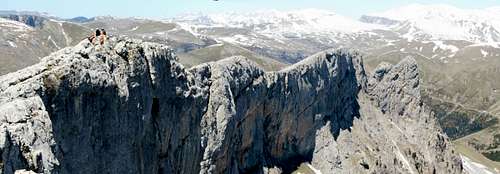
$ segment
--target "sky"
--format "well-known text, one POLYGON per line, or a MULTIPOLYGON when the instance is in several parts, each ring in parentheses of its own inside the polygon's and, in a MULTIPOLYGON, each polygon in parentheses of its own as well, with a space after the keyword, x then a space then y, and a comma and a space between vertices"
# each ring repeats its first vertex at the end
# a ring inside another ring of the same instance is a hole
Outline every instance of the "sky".
POLYGON ((59 17, 70 18, 80 16, 91 17, 98 16, 135 17, 158 18, 167 18, 186 13, 192 13, 245 12, 257 10, 294 10, 308 8, 313 8, 329 10, 348 17, 357 18, 364 14, 380 12, 390 9, 410 4, 445 4, 467 9, 480 9, 495 6, 500 6, 500 0, 394 0, 220 0, 216 1, 212 0, 77 0, 3 0, 0 3, 0 10, 34 11, 45 12, 59 17))

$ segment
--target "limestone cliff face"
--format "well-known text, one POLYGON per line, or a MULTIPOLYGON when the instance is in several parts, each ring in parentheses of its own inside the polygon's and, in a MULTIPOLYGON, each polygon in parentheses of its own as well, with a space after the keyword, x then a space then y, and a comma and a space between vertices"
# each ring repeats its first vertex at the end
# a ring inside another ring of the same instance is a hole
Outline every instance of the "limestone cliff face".
POLYGON ((85 41, 74 47, 61 50, 43 59, 40 63, 26 69, 0 77, 0 168, 3 173, 13 173, 17 170, 51 173, 276 173, 291 173, 300 163, 308 162, 323 173, 462 173, 462 168, 459 159, 447 139, 436 126, 433 116, 421 102, 419 90, 419 76, 415 61, 409 57, 397 65, 382 64, 372 75, 365 75, 360 55, 347 51, 328 51, 319 53, 279 72, 265 72, 254 63, 242 57, 233 57, 187 69, 178 63, 173 52, 166 46, 134 40, 113 39, 105 46, 94 46, 85 41))

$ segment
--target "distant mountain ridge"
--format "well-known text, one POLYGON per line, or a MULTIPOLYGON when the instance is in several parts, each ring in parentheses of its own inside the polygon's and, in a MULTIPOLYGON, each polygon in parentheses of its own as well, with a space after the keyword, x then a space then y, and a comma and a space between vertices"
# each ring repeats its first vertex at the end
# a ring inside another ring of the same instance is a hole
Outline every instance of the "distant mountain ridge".
POLYGON ((409 6, 388 10, 387 12, 364 15, 358 20, 351 19, 326 10, 310 9, 284 12, 278 11, 267 11, 243 13, 199 14, 193 14, 181 15, 172 19, 173 22, 184 23, 196 28, 206 28, 210 27, 217 28, 223 27, 230 28, 242 28, 251 29, 260 33, 276 33, 280 34, 284 33, 311 34, 311 33, 322 34, 335 32, 346 33, 352 33, 362 31, 377 30, 379 29, 384 30, 397 31, 405 37, 411 36, 415 39, 423 41, 430 40, 463 40, 478 43, 491 43, 500 42, 500 8, 489 8, 481 10, 465 10, 450 6, 444 5, 424 5, 414 4, 409 6), (406 28, 406 31, 401 32, 401 28, 406 28), (429 37, 416 37, 426 35, 429 37))
POLYGON ((193 14, 183 15, 173 18, 172 21, 189 24, 196 27, 217 27, 240 28, 252 29, 264 33, 290 33, 294 32, 301 33, 316 33, 345 32, 345 33, 363 30, 368 30, 377 28, 377 26, 356 21, 330 11, 315 9, 303 9, 305 10, 287 11, 277 11, 277 10, 240 13, 236 12, 216 14, 193 14), (333 24, 329 23, 329 21, 334 21, 337 23, 333 24))
MULTIPOLYGON (((351 19, 326 10, 310 9, 284 12, 278 11, 267 11, 244 13, 196 14, 181 15, 166 21, 182 24, 196 33, 203 35, 208 35, 221 40, 235 44, 241 45, 248 49, 270 57, 275 57, 289 63, 297 62, 307 55, 332 47, 345 47, 362 46, 361 50, 371 46, 360 45, 362 40, 366 40, 371 44, 392 46, 399 40, 405 40, 409 42, 420 42, 420 44, 433 44, 432 50, 435 54, 426 57, 437 58, 444 62, 448 62, 447 58, 456 56, 457 52, 467 46, 476 46, 483 45, 489 47, 500 48, 500 23, 496 22, 498 11, 491 8, 485 12, 470 10, 461 10, 455 7, 440 5, 435 6, 412 5, 390 10, 386 12, 362 16, 359 20, 351 19), (448 42, 461 42, 453 45, 448 42), (264 47, 275 48, 263 50, 264 47), (408 14, 423 14, 413 16, 408 14)), ((479 54, 485 55, 487 51, 483 49, 479 54)))
POLYGON ((410 31, 407 35, 414 36, 420 32, 428 34, 433 38, 426 38, 424 39, 445 40, 464 40, 478 43, 485 42, 489 43, 494 42, 500 42, 500 10, 496 8, 490 8, 478 10, 466 10, 446 5, 424 5, 414 4, 400 8, 392 9, 382 13, 377 13, 369 15, 370 16, 382 17, 400 22, 401 23, 396 25, 409 25, 417 31, 410 31))
POLYGON ((90 22, 91 21, 95 19, 93 18, 89 18, 82 16, 78 16, 80 17, 76 17, 69 19, 68 20, 68 21, 80 23, 90 22))

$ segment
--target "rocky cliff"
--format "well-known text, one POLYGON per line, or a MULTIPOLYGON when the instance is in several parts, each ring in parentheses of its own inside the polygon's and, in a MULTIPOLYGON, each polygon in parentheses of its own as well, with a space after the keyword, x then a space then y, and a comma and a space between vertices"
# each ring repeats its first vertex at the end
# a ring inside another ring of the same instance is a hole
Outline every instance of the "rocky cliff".
POLYGON ((360 55, 346 50, 321 52, 283 70, 275 72, 265 72, 254 63, 243 57, 234 57, 186 69, 177 62, 175 54, 167 46, 133 40, 112 38, 105 46, 95 46, 84 40, 75 47, 66 48, 50 55, 34 66, 0 77, 0 168, 2 173, 9 174, 19 170, 48 173, 289 173, 305 162, 324 173, 462 173, 462 167, 459 158, 445 135, 441 133, 432 114, 421 101, 419 87, 419 75, 415 61, 409 57, 397 65, 381 64, 372 75, 366 75, 360 55))
POLYGON ((23 23, 29 26, 33 27, 40 28, 43 26, 43 22, 48 19, 38 15, 20 14, 11 14, 9 15, 0 15, 0 17, 1 17, 15 21, 18 21, 23 23))

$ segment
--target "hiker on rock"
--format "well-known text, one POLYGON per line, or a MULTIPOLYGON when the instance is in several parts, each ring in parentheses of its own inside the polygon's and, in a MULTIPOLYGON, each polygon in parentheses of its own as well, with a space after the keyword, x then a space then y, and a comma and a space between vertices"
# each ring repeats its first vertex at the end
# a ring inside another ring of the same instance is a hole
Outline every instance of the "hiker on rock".
POLYGON ((100 30, 100 34, 99 41, 101 45, 103 45, 107 39, 107 35, 105 30, 102 28, 100 30))
POLYGON ((86 38, 89 40, 93 45, 94 43, 94 39, 95 41, 96 36, 95 32, 93 32, 90 34, 91 35, 86 38))
POLYGON ((95 45, 97 41, 100 45, 103 45, 107 39, 107 35, 105 30, 103 29, 96 29, 94 33, 90 34, 92 35, 88 37, 88 38, 91 43, 95 45))

